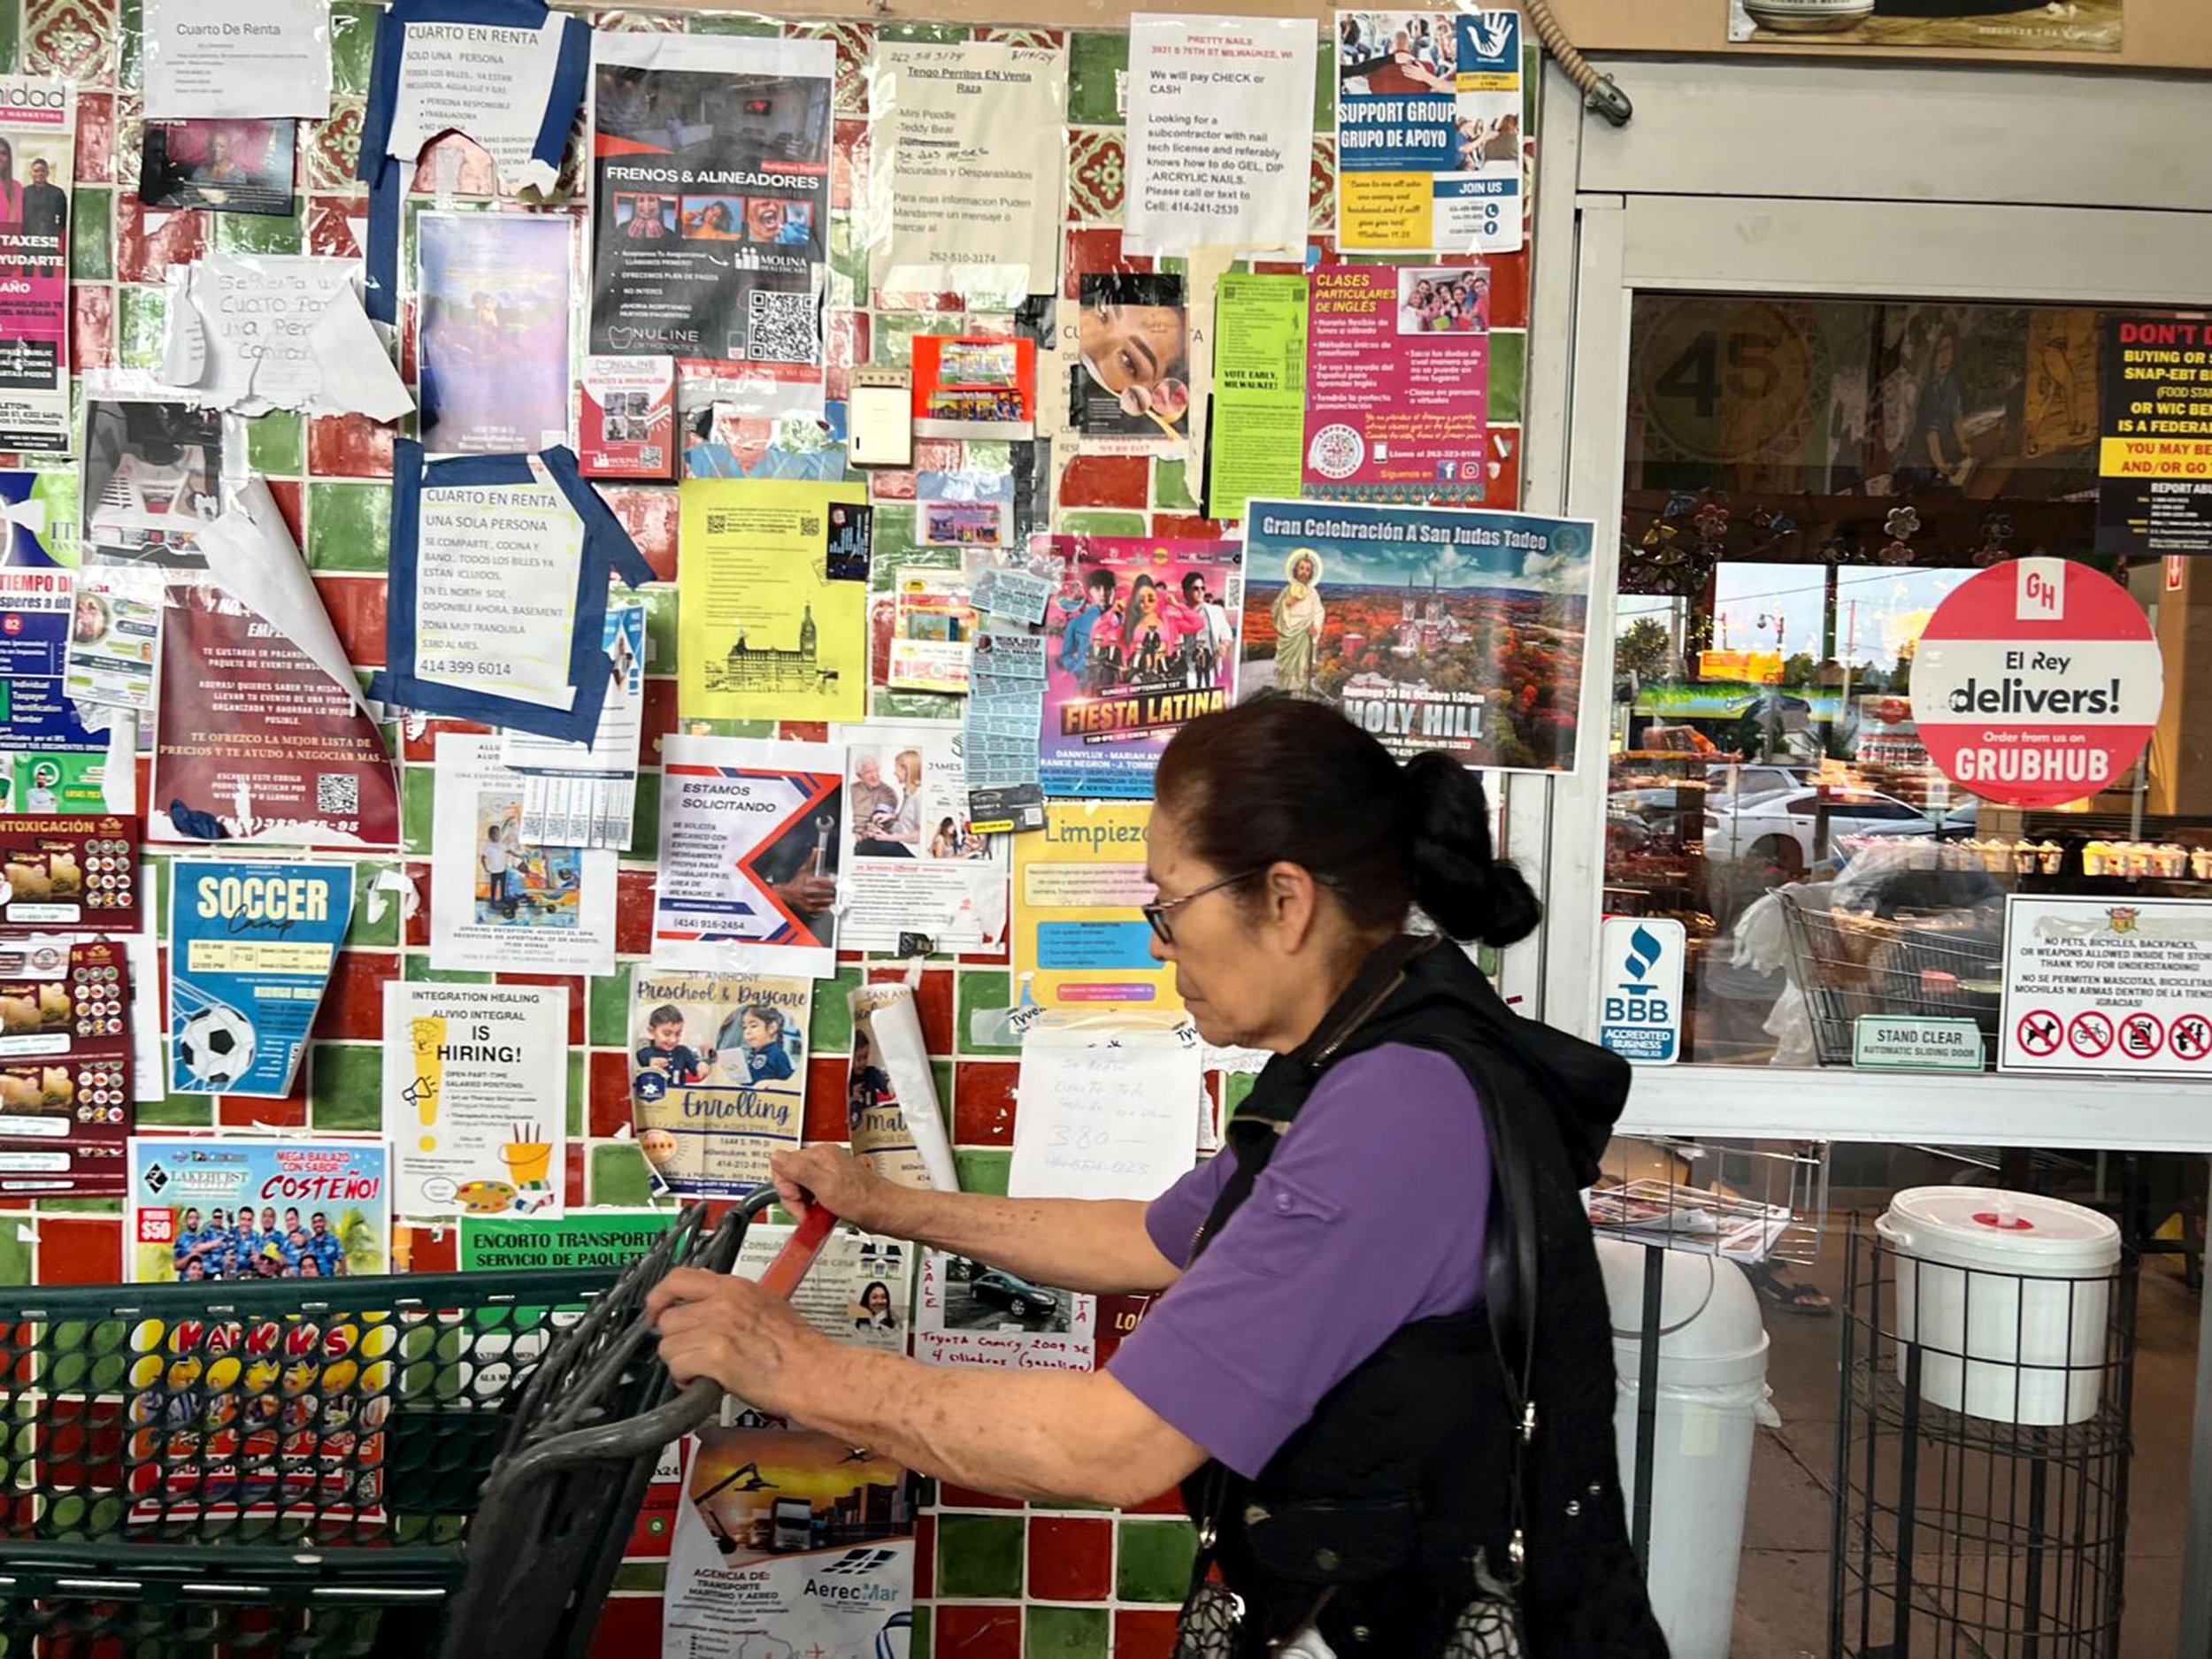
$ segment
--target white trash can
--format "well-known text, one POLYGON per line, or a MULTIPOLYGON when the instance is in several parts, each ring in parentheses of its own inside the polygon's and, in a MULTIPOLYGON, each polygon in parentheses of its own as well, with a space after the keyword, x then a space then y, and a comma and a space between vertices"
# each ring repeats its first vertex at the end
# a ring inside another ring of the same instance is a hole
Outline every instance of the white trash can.
POLYGON ((1929 1187, 1900 1191, 1874 1226, 1895 1260, 1895 1310, 1882 1324, 1895 1344, 1899 1378, 1906 1380, 1909 1349, 1919 1347, 1921 1397, 1930 1404, 1997 1423, 2055 1426, 2085 1421, 2100 1408, 2106 1361, 2110 1282, 2122 1256, 2119 1228, 2110 1218, 2078 1205, 2032 1194, 1969 1187, 1929 1187))
MULTIPOLYGON (((1726 1259, 1692 1252, 1663 1249, 1647 1587, 1673 1659, 1728 1659, 1754 1443, 1758 1424, 1778 1422, 1766 1401, 1768 1341, 1756 1295, 1740 1267, 1726 1259)), ((1624 1493, 1632 1516, 1647 1247, 1601 1236, 1596 1241, 1609 1295, 1618 1386, 1616 1432, 1624 1493)))

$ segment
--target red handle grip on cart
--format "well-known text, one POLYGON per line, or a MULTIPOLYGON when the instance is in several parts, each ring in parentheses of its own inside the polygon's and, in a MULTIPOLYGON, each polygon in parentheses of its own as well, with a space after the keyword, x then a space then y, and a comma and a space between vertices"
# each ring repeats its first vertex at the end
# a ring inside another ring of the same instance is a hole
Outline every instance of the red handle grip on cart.
POLYGON ((788 1300, 812 1264, 837 1222, 837 1217, 818 1202, 810 1203, 806 1214, 757 1282, 763 1289, 780 1299, 788 1300))

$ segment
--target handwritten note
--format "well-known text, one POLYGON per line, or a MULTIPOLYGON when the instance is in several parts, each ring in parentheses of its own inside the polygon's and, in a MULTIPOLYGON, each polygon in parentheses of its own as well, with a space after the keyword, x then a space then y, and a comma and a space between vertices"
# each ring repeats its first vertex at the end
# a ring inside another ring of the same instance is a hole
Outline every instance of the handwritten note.
POLYGON ((1150 1200, 1193 1167, 1195 1159, 1194 1105, 1202 1087, 1198 1051, 1179 1042, 1171 1032, 1104 1033, 1060 1029, 1033 1031, 1025 1041, 1018 1084, 1019 1102, 1009 1185, 1011 1195, 1150 1200))

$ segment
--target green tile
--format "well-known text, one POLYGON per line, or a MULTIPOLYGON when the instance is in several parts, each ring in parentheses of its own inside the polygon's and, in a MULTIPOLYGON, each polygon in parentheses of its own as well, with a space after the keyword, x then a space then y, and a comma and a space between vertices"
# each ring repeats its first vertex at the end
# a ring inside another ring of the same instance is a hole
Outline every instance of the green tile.
POLYGON ((854 309, 864 307, 867 298, 868 250, 854 229, 849 214, 838 214, 833 219, 829 250, 831 282, 827 303, 833 308, 854 309))
POLYGON ((1187 1522, 1170 1520, 1125 1520, 1119 1525, 1116 1592, 1122 1601, 1180 1603, 1187 1594, 1196 1542, 1194 1529, 1187 1522))
POLYGON ((666 1563, 657 1561, 634 1561, 624 1563, 618 1566, 612 1586, 614 1591, 660 1594, 664 1591, 667 1571, 666 1563))
POLYGON ((877 26, 877 34, 879 40, 919 43, 954 43, 969 39, 969 30, 963 25, 914 22, 887 19, 877 26))
POLYGON ((687 32, 691 34, 744 37, 775 37, 780 33, 780 26, 775 19, 734 15, 695 15, 689 19, 687 32))
MULTIPOLYGON (((71 277, 79 281, 107 280, 112 277, 111 246, 112 191, 105 188, 80 186, 71 198, 71 277)), ((0 7, 0 12, 12 17, 13 7, 0 7)))
POLYGON ((247 421, 249 465, 252 471, 265 477, 296 478, 305 474, 305 426, 303 417, 280 409, 247 421))
POLYGON ((1141 512, 1121 511, 1087 509, 1070 511, 1061 515, 1057 526, 1064 534, 1114 536, 1145 536, 1150 532, 1147 515, 1141 512))
POLYGON ((439 969, 433 967, 427 955, 411 954, 402 957, 402 976, 405 980, 430 984, 481 985, 493 983, 495 975, 488 971, 439 969))
POLYGON ((1223 1109, 1225 1115, 1233 1113, 1248 1098, 1257 1080, 1257 1074, 1247 1072, 1226 1072, 1223 1079, 1223 1109))
POLYGON ((1320 48, 1317 53, 1314 111, 1314 125, 1317 134, 1333 133, 1338 62, 1330 30, 1325 24, 1320 48))
POLYGON ((123 1201, 116 1198, 91 1198, 88 1199, 42 1199, 35 1202, 39 1214, 66 1214, 120 1216, 123 1201))
POLYGON ((1019 1044, 977 1044, 971 1036, 974 1015, 979 1010, 1000 1010, 1011 1005, 1011 975, 1002 971, 963 971, 957 974, 956 984, 956 1051, 963 1055, 1009 1055, 1020 1053, 1019 1044))
POLYGON ((333 93, 364 97, 369 91, 376 34, 381 12, 379 6, 341 0, 329 8, 333 93))
POLYGON ((322 1043, 314 1045, 307 1061, 310 1067, 308 1095, 311 1124, 318 1132, 349 1131, 373 1132, 381 1127, 382 1048, 377 1045, 349 1043, 322 1043))
POLYGON ((1117 86, 1128 69, 1129 39, 1125 31, 1076 31, 1070 41, 1068 119, 1072 123, 1096 126, 1120 126, 1125 120, 1117 86))
POLYGON ((402 872, 402 865, 388 860, 373 860, 356 863, 353 910, 345 940, 347 947, 397 947, 401 941, 403 894, 395 891, 379 891, 377 884, 386 874, 402 872))
POLYGON ((870 585, 887 590, 893 571, 914 561, 921 549, 917 539, 917 511, 912 505, 877 504, 872 520, 873 544, 870 585))
POLYGON ((17 1286, 33 1284, 33 1239, 22 1236, 33 1231, 26 1219, 12 1216, 0 1216, 0 1286, 17 1286))
POLYGON ((309 484, 307 552, 310 566, 317 570, 381 573, 388 568, 391 489, 385 484, 318 482, 309 484))
POLYGON ((1527 334, 1524 330, 1500 330, 1489 334, 1489 382, 1488 422, 1494 426, 1517 425, 1521 421, 1526 365, 1527 334))
POLYGON ((1021 1595, 1025 1546, 1025 1522, 1018 1516, 953 1515, 940 1517, 937 1538, 937 1594, 944 1599, 1012 1599, 1021 1595))
POLYGON ((618 855, 620 861, 650 863, 657 861, 662 779, 658 772, 641 772, 637 778, 634 796, 631 848, 618 855))
POLYGON ((566 1086, 566 1133, 572 1140, 580 1139, 588 1133, 587 1102, 588 1089, 586 1053, 580 1049, 572 1049, 569 1054, 566 1086))
POLYGON ((587 1041, 594 1048, 626 1048, 628 1044, 632 969, 627 964, 618 964, 614 974, 594 977, 588 981, 587 1041))
POLYGON ((142 1127, 209 1128, 214 1125, 214 1104, 212 1095, 174 1094, 162 1099, 141 1102, 136 1108, 136 1122, 142 1127))
POLYGON ((965 699, 959 695, 871 687, 869 710, 871 718, 902 721, 933 720, 957 721, 963 718, 965 699))
POLYGON ((1002 1196, 1007 1194, 1011 1149, 988 1148, 955 1148, 955 1161, 961 1191, 1002 1196))
MULTIPOLYGON (((121 0, 118 14, 117 42, 120 50, 115 61, 116 85, 121 90, 138 90, 142 85, 143 12, 142 0, 121 0)), ((98 70, 95 68, 90 78, 96 80, 98 70)))
POLYGON ((404 850, 414 856, 429 856, 434 807, 434 770, 430 765, 409 765, 403 768, 402 799, 404 850))
POLYGON ((1102 1608, 1054 1606, 1031 1606, 1025 1610, 1023 1659, 1105 1659, 1110 1649, 1110 1612, 1102 1608))
POLYGON ((165 354, 168 313, 167 291, 159 288, 125 285, 117 289, 117 348, 119 366, 158 374, 165 354))
POLYGON ((863 971, 855 964, 842 967, 833 978, 817 980, 814 987, 808 1036, 809 1053, 816 1055, 849 1054, 854 1026, 848 995, 863 982, 863 971))
POLYGON ((209 215, 213 223, 211 242, 215 251, 235 255, 296 255, 303 252, 305 235, 302 198, 295 197, 293 212, 286 216, 224 212, 209 215))
POLYGON ((958 319, 935 313, 887 311, 876 314, 871 335, 872 362, 903 365, 910 363, 910 341, 916 334, 957 332, 958 319))
POLYGON ((588 1199, 593 1206, 648 1206, 653 1200, 652 1185, 642 1153, 633 1141, 611 1141, 594 1143, 589 1149, 588 1199))
POLYGON ((649 647, 648 660, 656 673, 674 672, 679 660, 677 644, 678 596, 675 586, 657 583, 648 585, 639 591, 645 603, 649 647))
POLYGON ((933 1635, 933 1608, 918 1607, 913 1609, 912 1617, 913 1622, 909 1633, 908 1659, 932 1659, 933 1635))
POLYGON ((20 9, 16 4, 0 6, 0 73, 17 73, 19 68, 20 21, 20 9))
POLYGON ((1153 503, 1156 509, 1184 512, 1195 512, 1198 504, 1188 486, 1186 463, 1181 461, 1156 461, 1153 467, 1153 503))

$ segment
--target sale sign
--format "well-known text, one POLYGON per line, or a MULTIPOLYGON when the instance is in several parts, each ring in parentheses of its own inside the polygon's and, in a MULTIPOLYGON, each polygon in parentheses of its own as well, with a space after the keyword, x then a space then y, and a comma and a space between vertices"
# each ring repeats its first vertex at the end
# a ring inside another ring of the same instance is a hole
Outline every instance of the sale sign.
POLYGON ((2147 746, 2163 699, 2163 664, 2147 616, 2122 586, 2093 569, 2062 559, 2031 557, 1983 571, 1959 586, 1934 611, 1916 649, 1909 687, 1913 715, 1932 761, 1955 783, 1988 802, 2029 808, 2051 807, 2096 795, 2129 770, 2147 746))

